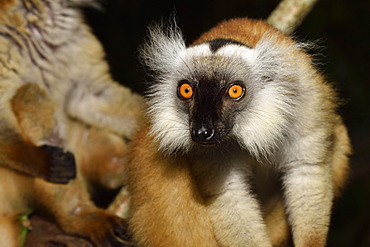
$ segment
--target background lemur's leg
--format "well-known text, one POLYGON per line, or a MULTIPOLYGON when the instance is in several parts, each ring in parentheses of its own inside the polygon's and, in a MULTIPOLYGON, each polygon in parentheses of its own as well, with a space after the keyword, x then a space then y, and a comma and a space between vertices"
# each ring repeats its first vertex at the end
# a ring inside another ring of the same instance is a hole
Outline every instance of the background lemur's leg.
POLYGON ((96 207, 89 198, 89 195, 85 189, 81 189, 84 187, 82 180, 78 179, 71 181, 67 186, 48 183, 42 180, 36 179, 34 184, 35 195, 34 199, 38 209, 38 214, 45 214, 50 217, 51 216, 64 232, 84 237, 88 239, 97 246, 125 246, 124 243, 128 243, 128 237, 126 234, 126 224, 124 220, 96 207))
POLYGON ((303 164, 300 162, 294 162, 288 165, 290 167, 283 179, 285 190, 285 198, 288 216, 292 228, 294 245, 298 247, 314 247, 325 246, 326 242, 326 238, 330 221, 330 217, 333 197, 331 170, 330 164, 303 164))
POLYGON ((81 124, 74 124, 73 128, 70 128, 70 133, 68 142, 73 144, 73 147, 69 146, 74 154, 79 156, 80 161, 77 165, 79 170, 90 185, 101 186, 108 189, 117 189, 127 183, 127 178, 125 169, 128 161, 127 154, 129 142, 123 138, 116 134, 106 130, 91 127, 81 124))
POLYGON ((28 83, 19 88, 17 92, 11 100, 11 112, 15 117, 15 122, 10 119, 1 121, 0 126, 0 165, 32 176, 39 177, 51 182, 60 183, 67 183, 70 179, 75 177, 75 164, 73 155, 57 147, 47 146, 37 147, 36 143, 52 134, 55 123, 53 116, 53 102, 39 86, 31 83, 28 83))
POLYGON ((42 178, 50 182, 67 184, 70 179, 75 178, 76 171, 74 158, 72 154, 68 152, 65 153, 62 149, 50 146, 46 146, 38 147, 24 141, 17 133, 13 133, 8 130, 3 129, 0 133, 2 140, 0 143, 0 165, 7 168, 36 177, 42 178))
POLYGON ((102 129, 91 127, 76 122, 69 130, 68 147, 75 155, 76 159, 76 164, 78 168, 78 173, 82 175, 86 188, 94 202, 101 207, 105 207, 108 202, 116 195, 115 190, 127 184, 127 179, 126 168, 128 161, 128 142, 127 140, 112 132, 102 129))
POLYGON ((116 83, 102 83, 100 84, 94 84, 96 88, 90 87, 86 89, 87 85, 78 85, 70 92, 66 107, 67 113, 72 117, 80 120, 85 123, 104 129, 112 131, 121 135, 127 138, 132 138, 138 127, 136 119, 141 112, 143 101, 142 97, 133 93, 127 88, 120 86, 116 83))
POLYGON ((21 134, 24 140, 30 143, 41 146, 43 140, 48 138, 53 135, 56 127, 56 123, 54 114, 56 107, 54 100, 37 84, 33 83, 27 83, 19 87, 15 95, 11 98, 10 103, 12 113, 15 117, 18 125, 18 130, 21 134))

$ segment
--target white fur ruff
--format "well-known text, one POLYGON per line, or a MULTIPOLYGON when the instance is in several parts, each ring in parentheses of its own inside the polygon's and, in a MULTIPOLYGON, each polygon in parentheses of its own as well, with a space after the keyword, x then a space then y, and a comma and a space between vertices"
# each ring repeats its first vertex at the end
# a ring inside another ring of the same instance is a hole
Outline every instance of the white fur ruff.
POLYGON ((291 60, 289 54, 299 49, 299 45, 282 47, 275 45, 274 38, 267 34, 257 44, 255 48, 250 48, 234 44, 229 44, 220 48, 216 53, 212 53, 208 44, 201 44, 193 47, 187 48, 180 32, 177 27, 171 27, 166 31, 160 25, 150 28, 150 39, 142 49, 142 56, 144 63, 154 72, 155 82, 150 86, 148 103, 152 126, 151 133, 159 144, 161 151, 170 152, 181 150, 185 152, 193 146, 189 126, 189 116, 179 109, 177 93, 177 83, 182 79, 191 77, 194 59, 201 57, 221 56, 227 59, 238 61, 234 67, 227 68, 232 73, 244 76, 244 79, 253 90, 253 94, 248 107, 238 114, 233 128, 229 135, 233 135, 239 142, 241 146, 245 148, 256 157, 269 157, 275 148, 283 143, 287 130, 293 127, 290 123, 295 116, 296 108, 295 102, 299 102, 297 94, 299 83, 291 83, 302 77, 306 72, 296 66, 291 60))

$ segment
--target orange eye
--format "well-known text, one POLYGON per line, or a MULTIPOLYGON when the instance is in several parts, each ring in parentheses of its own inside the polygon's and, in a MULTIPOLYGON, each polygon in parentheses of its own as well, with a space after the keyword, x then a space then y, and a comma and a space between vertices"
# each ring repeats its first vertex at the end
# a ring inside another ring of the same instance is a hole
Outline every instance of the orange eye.
POLYGON ((244 94, 244 89, 241 85, 237 84, 233 84, 235 85, 230 86, 228 90, 228 95, 233 99, 240 99, 244 94))
POLYGON ((193 95, 193 90, 191 85, 187 83, 184 83, 180 85, 179 90, 179 95, 184 99, 190 99, 193 95))

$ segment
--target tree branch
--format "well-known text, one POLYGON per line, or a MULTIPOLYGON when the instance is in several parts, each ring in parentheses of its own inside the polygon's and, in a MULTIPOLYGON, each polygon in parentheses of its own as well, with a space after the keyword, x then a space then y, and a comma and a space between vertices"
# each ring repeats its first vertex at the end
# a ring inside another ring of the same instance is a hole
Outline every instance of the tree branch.
POLYGON ((271 25, 275 27, 286 34, 290 34, 299 26, 318 0, 282 0, 280 3, 270 15, 267 19, 267 22, 271 25))

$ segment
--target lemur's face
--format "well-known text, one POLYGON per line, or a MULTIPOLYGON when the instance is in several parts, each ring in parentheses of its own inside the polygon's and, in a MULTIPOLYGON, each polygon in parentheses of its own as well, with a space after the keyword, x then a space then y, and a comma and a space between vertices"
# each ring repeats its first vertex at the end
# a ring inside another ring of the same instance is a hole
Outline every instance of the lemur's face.
MULTIPOLYGON (((160 72, 150 89, 149 108, 149 114, 152 125, 152 134, 161 149, 171 152, 180 150, 184 152, 201 146, 228 145, 229 140, 236 141, 243 147, 258 155, 259 150, 266 150, 271 148, 277 138, 283 135, 284 127, 291 108, 288 106, 294 93, 289 91, 295 89, 284 79, 280 78, 279 74, 281 54, 275 54, 273 49, 269 55, 270 41, 264 40, 254 48, 233 40, 225 39, 217 39, 205 42, 198 45, 186 48, 179 37, 160 37, 164 39, 160 47, 151 47, 153 54, 149 54, 151 61, 160 72)), ((283 72, 281 77, 285 76, 283 72)))

